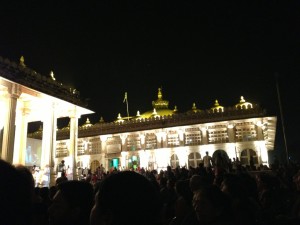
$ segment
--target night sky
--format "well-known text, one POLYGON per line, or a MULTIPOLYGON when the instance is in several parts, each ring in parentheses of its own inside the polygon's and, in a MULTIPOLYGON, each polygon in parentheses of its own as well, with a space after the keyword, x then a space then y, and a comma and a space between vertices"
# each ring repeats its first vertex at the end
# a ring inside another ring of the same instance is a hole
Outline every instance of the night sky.
MULTIPOLYGON (((299 1, 190 1, 122 1, 11 1, 0 5, 0 56, 18 62, 21 55, 25 56, 25 65, 46 76, 53 70, 57 81, 79 90, 82 98, 88 100, 88 108, 97 113, 88 116, 93 124, 98 122, 101 116, 108 122, 115 120, 119 112, 126 117, 126 104, 123 103, 124 93, 128 93, 129 114, 134 116, 139 109, 140 113, 152 110, 151 102, 157 99, 157 89, 162 86, 163 98, 169 101, 169 108, 173 109, 175 104, 180 112, 190 110, 194 101, 199 109, 209 109, 217 98, 222 106, 234 106, 243 95, 247 101, 261 105, 272 116, 278 116, 278 134, 276 140, 276 149, 281 153, 285 151, 283 138, 276 80, 277 75, 288 149, 294 158, 300 150, 297 142, 298 128, 300 124, 299 77, 300 67, 299 1)), ((86 121, 86 115, 79 120, 80 125, 86 121)))

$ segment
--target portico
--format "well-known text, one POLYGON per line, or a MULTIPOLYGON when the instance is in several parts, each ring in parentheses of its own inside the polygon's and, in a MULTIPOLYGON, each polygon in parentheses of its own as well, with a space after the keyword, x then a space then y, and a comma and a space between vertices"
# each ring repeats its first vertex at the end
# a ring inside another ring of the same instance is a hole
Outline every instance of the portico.
POLYGON ((51 170, 51 175, 52 179, 55 172, 54 163, 54 156, 56 148, 56 140, 57 118, 71 117, 70 136, 71 143, 70 148, 70 155, 73 159, 73 174, 76 175, 76 158, 77 148, 78 126, 78 120, 81 115, 95 113, 81 105, 75 91, 69 90, 61 84, 55 82, 50 76, 45 78, 32 70, 25 67, 24 63, 19 65, 9 61, 0 58, 0 142, 1 158, 13 164, 20 164, 25 165, 25 158, 27 135, 28 122, 40 121, 43 123, 41 169, 49 165, 51 170), (35 84, 38 90, 32 88, 35 84), (30 77, 31 82, 27 83, 30 77), (64 98, 61 97, 64 91, 64 98))

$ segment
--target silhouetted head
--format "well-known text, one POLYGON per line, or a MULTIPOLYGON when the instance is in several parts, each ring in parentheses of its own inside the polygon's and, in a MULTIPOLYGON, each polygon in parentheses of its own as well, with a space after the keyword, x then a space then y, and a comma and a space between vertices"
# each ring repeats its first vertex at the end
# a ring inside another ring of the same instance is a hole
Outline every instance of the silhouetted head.
POLYGON ((102 181, 99 187, 99 191, 96 195, 96 201, 91 213, 90 222, 91 225, 100 225, 104 224, 117 225, 123 224, 140 225, 152 225, 157 223, 160 218, 160 208, 159 193, 152 183, 144 176, 133 171, 124 171, 111 174, 102 181))
POLYGON ((49 218, 49 225, 89 225, 89 217, 94 201, 94 192, 93 187, 90 183, 82 181, 74 180, 63 182, 57 185, 56 193, 53 198, 53 204, 48 208, 49 218))

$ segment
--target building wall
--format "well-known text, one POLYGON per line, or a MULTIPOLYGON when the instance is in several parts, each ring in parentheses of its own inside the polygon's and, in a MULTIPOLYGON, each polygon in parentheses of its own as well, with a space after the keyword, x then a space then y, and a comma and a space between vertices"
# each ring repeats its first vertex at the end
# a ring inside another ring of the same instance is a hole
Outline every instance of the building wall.
MULTIPOLYGON (((231 121, 221 121, 213 123, 197 124, 186 126, 179 126, 157 129, 152 129, 133 132, 101 135, 81 138, 78 139, 77 154, 77 167, 90 168, 93 172, 95 165, 102 164, 106 170, 110 170, 117 166, 120 169, 128 169, 142 167, 149 169, 165 169, 169 164, 173 167, 180 166, 197 166, 207 150, 212 157, 217 150, 223 150, 230 159, 239 158, 244 165, 248 165, 251 153, 255 158, 256 166, 261 164, 265 165, 269 165, 266 135, 267 129, 262 129, 262 125, 259 121, 264 120, 261 118, 250 118, 231 121), (119 165, 115 165, 116 161, 119 165)), ((58 140, 56 146, 56 163, 64 159, 67 165, 69 154, 69 140, 58 140)))

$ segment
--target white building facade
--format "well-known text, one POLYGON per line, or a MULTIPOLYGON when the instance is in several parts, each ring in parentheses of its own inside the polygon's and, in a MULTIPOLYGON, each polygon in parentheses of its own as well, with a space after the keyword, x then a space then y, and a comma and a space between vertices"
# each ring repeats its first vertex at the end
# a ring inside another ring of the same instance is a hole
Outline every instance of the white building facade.
MULTIPOLYGON (((273 116, 266 116, 265 111, 258 106, 248 102, 242 97, 234 107, 227 107, 220 106, 217 100, 212 108, 205 110, 197 109, 195 103, 190 111, 183 113, 178 113, 176 106, 174 110, 168 110, 168 101, 162 99, 162 93, 159 88, 157 101, 153 101, 153 111, 142 114, 138 112, 136 117, 123 118, 119 115, 117 121, 106 123, 101 120, 97 124, 92 124, 87 117, 86 123, 79 127, 78 131, 77 152, 77 168, 89 168, 93 172, 102 164, 107 171, 114 169, 129 169, 134 170, 138 168, 164 170, 169 165, 173 168, 178 166, 197 167, 207 151, 213 158, 217 152, 228 159, 239 158, 243 166, 248 164, 252 155, 256 166, 265 165, 269 166, 268 151, 274 150, 277 117, 273 116)), ((69 128, 66 127, 58 131, 56 146, 55 160, 57 164, 62 160, 69 161, 70 152, 69 128)))

